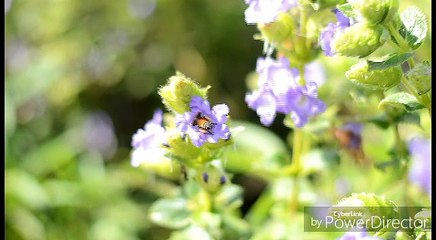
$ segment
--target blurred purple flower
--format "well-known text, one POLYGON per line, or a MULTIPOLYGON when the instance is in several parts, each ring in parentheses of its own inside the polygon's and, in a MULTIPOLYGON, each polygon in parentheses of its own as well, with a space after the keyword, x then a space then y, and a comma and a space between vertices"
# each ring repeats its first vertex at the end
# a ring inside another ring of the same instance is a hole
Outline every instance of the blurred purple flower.
POLYGON ((382 240, 381 238, 375 237, 370 235, 365 231, 357 229, 353 231, 349 231, 346 233, 340 238, 337 240, 382 240))
MULTIPOLYGON (((310 116, 323 112, 327 106, 317 97, 317 87, 316 83, 309 81, 306 86, 301 86, 297 84, 297 79, 300 73, 295 69, 291 69, 289 61, 283 57, 276 61, 268 57, 269 58, 258 58, 256 70, 259 75, 258 85, 259 89, 247 94, 245 100, 250 108, 255 109, 263 125, 270 126, 274 120, 277 112, 290 115, 297 127, 301 127, 306 124, 310 116)), ((311 72, 306 69, 305 74, 311 72)))
POLYGON ((280 12, 284 12, 298 5, 298 0, 245 0, 245 3, 249 5, 245 12, 245 20, 247 24, 265 23, 269 23, 275 21, 277 17, 280 12))
POLYGON ((409 172, 409 180, 413 183, 418 185, 428 192, 427 193, 431 194, 431 141, 423 138, 413 138, 409 143, 409 150, 412 158, 411 165, 409 172))
POLYGON ((310 63, 305 66, 305 76, 306 82, 314 82, 318 85, 316 86, 321 86, 326 80, 326 75, 325 70, 322 64, 318 61, 315 61, 310 63))
POLYGON ((91 112, 85 119, 83 129, 84 142, 87 149, 92 151, 96 151, 101 154, 104 158, 108 158, 112 157, 115 152, 117 148, 117 143, 114 131, 114 127, 111 119, 106 113, 102 112, 91 112))
POLYGON ((165 152, 164 146, 166 142, 165 137, 165 130, 162 126, 162 122, 163 114, 162 110, 159 109, 155 111, 152 119, 146 123, 144 129, 138 129, 136 133, 132 136, 132 146, 134 150, 132 154, 131 161, 132 166, 137 167, 146 160, 151 162, 158 161, 164 156, 165 152))
POLYGON ((308 82, 306 86, 298 86, 289 90, 287 97, 289 111, 291 114, 291 118, 295 124, 297 128, 303 127, 308 121, 311 116, 324 112, 326 110, 326 106, 323 101, 317 98, 317 87, 316 83, 312 82, 308 82))
POLYGON ((156 8, 156 0, 129 0, 128 5, 128 9, 131 15, 138 18, 143 19, 147 18, 149 16, 153 13, 156 8))
POLYGON ((286 98, 287 92, 295 83, 295 73, 290 68, 289 61, 285 58, 280 58, 277 62, 271 58, 267 57, 268 58, 258 58, 257 63, 256 70, 259 75, 258 82, 259 89, 249 94, 247 94, 245 100, 249 107, 256 110, 257 113, 260 118, 263 125, 267 126, 271 125, 275 118, 276 112, 287 113, 287 105, 286 98))
POLYGON ((231 134, 227 125, 226 124, 228 117, 229 109, 227 105, 223 104, 216 105, 211 109, 208 101, 198 96, 196 96, 191 99, 190 107, 191 111, 181 114, 176 117, 176 125, 181 132, 188 135, 195 146, 200 147, 206 142, 216 143, 220 139, 224 139, 226 140, 230 138, 231 134), (203 123, 207 123, 207 127, 197 121, 201 118, 203 123))
POLYGON ((325 29, 320 33, 320 44, 326 56, 333 56, 335 53, 333 49, 331 47, 332 40, 333 40, 336 33, 343 30, 351 25, 352 25, 351 19, 345 16, 342 12, 337 9, 334 10, 337 18, 337 23, 329 23, 325 29))

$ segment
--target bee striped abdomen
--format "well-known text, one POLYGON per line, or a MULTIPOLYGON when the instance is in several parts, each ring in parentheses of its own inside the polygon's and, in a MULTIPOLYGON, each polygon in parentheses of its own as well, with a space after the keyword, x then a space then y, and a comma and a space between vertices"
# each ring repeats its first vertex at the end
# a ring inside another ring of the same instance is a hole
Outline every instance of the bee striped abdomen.
POLYGON ((198 126, 199 130, 204 133, 213 134, 212 131, 213 127, 217 124, 215 123, 213 123, 208 117, 204 116, 200 113, 198 113, 195 119, 192 123, 193 126, 198 126))

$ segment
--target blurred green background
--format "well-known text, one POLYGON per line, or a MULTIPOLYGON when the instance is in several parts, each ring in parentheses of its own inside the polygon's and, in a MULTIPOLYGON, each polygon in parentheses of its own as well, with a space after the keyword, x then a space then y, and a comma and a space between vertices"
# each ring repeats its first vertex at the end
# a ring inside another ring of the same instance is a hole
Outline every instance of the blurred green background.
MULTIPOLYGON (((163 107, 156 90, 177 70, 196 80, 201 86, 212 85, 209 97, 212 104, 225 103, 229 105, 232 118, 260 125, 256 112, 249 110, 244 101, 247 75, 254 70, 257 58, 262 55, 263 43, 252 38, 257 31, 256 26, 247 26, 244 20, 245 4, 243 0, 184 0, 130 0, 108 1, 60 0, 5 0, 5 42, 6 158, 6 205, 6 239, 167 239, 169 230, 153 225, 147 217, 147 208, 156 198, 173 195, 176 190, 174 182, 161 178, 143 170, 131 167, 129 158, 131 137, 152 115, 155 109, 163 107)), ((350 101, 341 92, 353 87, 343 78, 343 73, 354 60, 344 60, 344 67, 334 66, 326 62, 328 83, 320 93, 330 103, 337 101, 350 101)), ((282 124, 283 116, 278 118, 270 129, 284 143, 289 130, 282 124)), ((430 60, 430 37, 418 51, 417 59, 430 60)), ((246 195, 257 195, 263 183, 252 181, 245 185, 246 195)), ((429 18, 429 1, 416 2, 429 18)), ((400 3, 405 6, 413 1, 409 1, 400 3)), ((248 181, 240 178, 240 184, 248 181)))

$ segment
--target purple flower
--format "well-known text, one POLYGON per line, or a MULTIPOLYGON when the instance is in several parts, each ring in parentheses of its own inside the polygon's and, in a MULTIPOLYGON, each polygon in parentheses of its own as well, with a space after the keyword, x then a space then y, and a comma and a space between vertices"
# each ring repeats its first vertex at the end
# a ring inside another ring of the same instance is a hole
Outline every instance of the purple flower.
POLYGON ((286 113, 286 95, 291 86, 295 84, 295 75, 290 68, 289 62, 286 58, 282 58, 276 61, 268 57, 266 58, 258 58, 257 63, 256 70, 259 75, 258 83, 259 89, 249 94, 247 94, 245 99, 249 107, 256 110, 257 113, 260 117, 262 124, 267 126, 271 125, 275 118, 277 112, 286 113))
POLYGON ((429 140, 421 138, 413 138, 409 143, 409 150, 412 158, 411 165, 409 172, 409 181, 420 186, 430 194, 431 192, 431 143, 429 140))
POLYGON ((320 33, 320 44, 326 56, 333 56, 335 53, 333 49, 331 48, 331 44, 334 38, 337 33, 352 25, 351 21, 352 20, 347 17, 340 11, 338 9, 334 9, 337 19, 337 23, 329 23, 325 29, 320 33))
POLYGON ((250 108, 255 109, 263 125, 270 126, 274 120, 277 112, 290 115, 297 127, 301 127, 306 124, 310 116, 323 112, 327 106, 317 97, 317 86, 315 82, 310 82, 305 86, 301 86, 297 84, 297 79, 299 75, 298 70, 290 68, 289 61, 285 58, 281 58, 277 61, 270 58, 260 58, 257 62, 256 70, 259 75, 258 85, 259 89, 247 94, 245 100, 250 108))
POLYGON ((317 87, 316 83, 312 82, 308 82, 306 86, 299 86, 292 88, 288 91, 287 99, 289 111, 291 114, 291 118, 295 124, 297 128, 303 127, 308 121, 311 116, 324 112, 326 108, 326 106, 323 101, 317 98, 317 87))
POLYGON ((152 162, 159 161, 163 157, 165 153, 165 149, 163 147, 166 141, 165 136, 165 130, 162 126, 162 120, 163 114, 162 110, 159 109, 155 111, 152 119, 146 123, 144 129, 138 129, 136 133, 133 135, 131 144, 134 149, 131 158, 131 162, 132 166, 137 167, 146 160, 152 162))
POLYGON ((280 12, 284 12, 298 5, 298 0, 245 0, 245 3, 249 5, 245 12, 245 20, 247 24, 265 23, 269 23, 275 21, 277 17, 280 12))
POLYGON ((356 232, 352 231, 350 231, 344 234, 339 240, 381 240, 381 238, 376 238, 378 237, 371 236, 365 231, 360 230, 356 230, 356 232))
POLYGON ((305 66, 305 76, 306 82, 314 82, 318 85, 316 86, 321 86, 326 80, 326 75, 325 70, 322 64, 318 61, 315 61, 310 63, 305 66))
POLYGON ((211 109, 208 101, 198 96, 194 96, 191 100, 190 107, 191 111, 186 113, 177 115, 176 120, 176 126, 183 134, 187 134, 190 138, 193 144, 198 147, 202 146, 205 142, 216 143, 220 139, 224 139, 226 140, 230 138, 231 134, 226 124, 228 117, 229 109, 227 105, 223 104, 216 105, 211 109))

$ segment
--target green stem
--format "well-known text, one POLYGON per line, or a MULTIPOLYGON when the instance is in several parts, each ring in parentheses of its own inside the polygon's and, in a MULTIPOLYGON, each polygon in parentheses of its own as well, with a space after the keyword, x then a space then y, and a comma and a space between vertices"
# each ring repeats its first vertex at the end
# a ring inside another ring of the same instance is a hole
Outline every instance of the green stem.
POLYGON ((306 65, 302 64, 298 66, 298 69, 300 74, 300 78, 298 83, 301 85, 304 85, 302 86, 306 85, 305 76, 305 66, 306 65))
POLYGON ((417 92, 415 90, 410 84, 404 76, 402 76, 401 81, 401 82, 404 86, 408 92, 414 96, 419 100, 419 96, 417 92))
POLYGON ((413 69, 415 67, 415 63, 413 59, 414 58, 410 58, 409 57, 408 62, 410 69, 413 69))
POLYGON ((387 27, 391 35, 395 39, 397 44, 401 49, 404 52, 409 52, 410 50, 410 49, 407 42, 404 39, 399 33, 395 27, 392 23, 388 24, 387 23, 387 27))
POLYGON ((405 151, 404 145, 401 139, 399 132, 398 124, 396 124, 394 125, 394 129, 395 143, 396 149, 398 156, 403 156, 403 154, 405 151))
POLYGON ((301 170, 301 154, 303 138, 303 131, 300 129, 295 128, 294 133, 293 150, 292 161, 291 166, 294 171, 295 175, 294 176, 293 186, 291 200, 291 211, 293 212, 297 212, 299 203, 298 204, 299 188, 299 177, 301 170))
POLYGON ((395 47, 395 50, 399 52, 403 52, 403 49, 397 45, 394 41, 390 39, 388 42, 394 49, 395 47))
POLYGON ((419 102, 427 108, 429 109, 429 113, 431 113, 431 101, 428 94, 419 95, 414 88, 407 80, 403 75, 401 82, 409 93, 413 95, 419 102))

